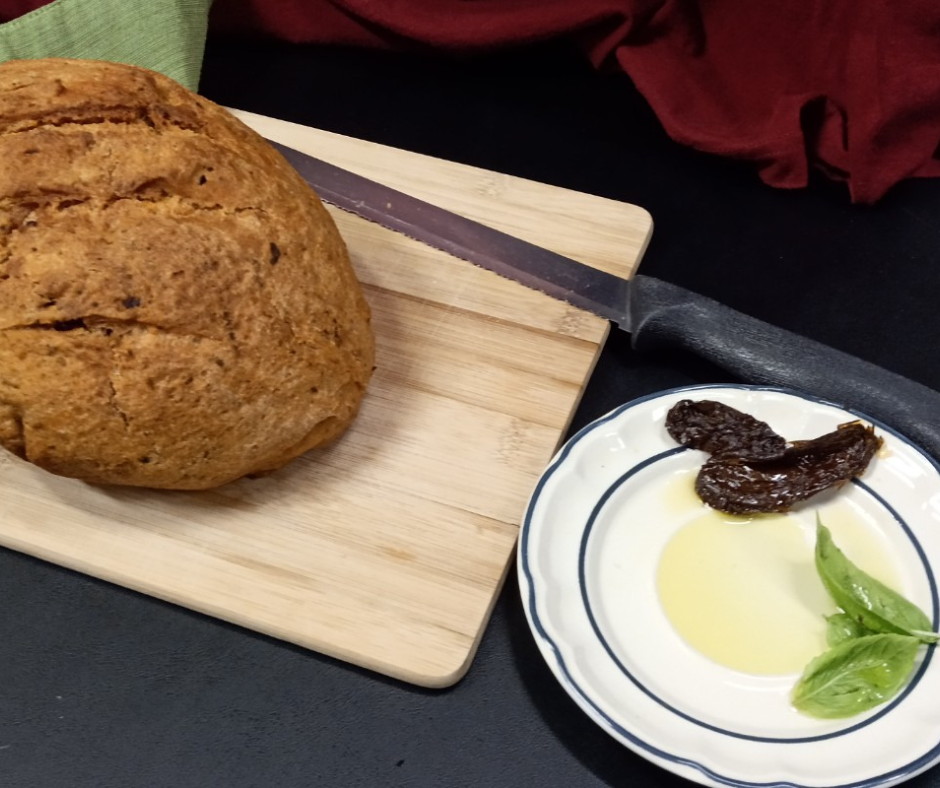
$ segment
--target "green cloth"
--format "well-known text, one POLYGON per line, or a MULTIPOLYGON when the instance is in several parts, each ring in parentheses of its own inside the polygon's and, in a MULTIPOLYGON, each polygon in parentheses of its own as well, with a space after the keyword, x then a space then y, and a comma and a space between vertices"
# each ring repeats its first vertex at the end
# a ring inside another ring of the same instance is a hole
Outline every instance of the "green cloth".
POLYGON ((209 11, 212 0, 56 0, 46 5, 0 26, 0 60, 60 57, 103 60, 138 65, 165 74, 191 90, 197 90, 203 59, 209 11))

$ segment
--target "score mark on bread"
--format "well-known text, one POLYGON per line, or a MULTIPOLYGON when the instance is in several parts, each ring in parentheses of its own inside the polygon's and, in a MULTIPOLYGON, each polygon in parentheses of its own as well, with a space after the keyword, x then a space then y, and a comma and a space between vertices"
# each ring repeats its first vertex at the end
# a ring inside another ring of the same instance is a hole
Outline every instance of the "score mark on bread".
POLYGON ((374 343, 366 302, 335 224, 309 187, 263 139, 223 109, 158 74, 134 67, 93 61, 39 60, 0 64, 0 445, 50 472, 91 482, 197 490, 276 468, 341 434, 355 417, 373 369, 374 343))

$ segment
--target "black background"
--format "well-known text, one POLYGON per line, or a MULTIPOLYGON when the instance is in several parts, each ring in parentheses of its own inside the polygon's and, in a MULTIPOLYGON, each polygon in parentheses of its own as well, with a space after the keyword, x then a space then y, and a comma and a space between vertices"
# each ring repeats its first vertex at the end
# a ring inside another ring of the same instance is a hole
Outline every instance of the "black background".
MULTIPOLYGON (((43 788, 55 786, 231 786, 390 786, 440 788, 467 786, 679 786, 687 784, 622 747, 591 723, 556 683, 536 649, 521 609, 515 574, 509 577, 470 672, 456 687, 441 691, 420 690, 12 552, 0 550, 0 786, 43 788)), ((691 151, 671 142, 625 75, 597 72, 577 53, 560 42, 460 58, 429 52, 400 54, 344 49, 209 40, 201 92, 222 104, 636 204, 650 210, 657 225, 641 271, 688 287, 769 322, 794 330, 940 389, 938 339, 940 181, 902 183, 874 207, 852 206, 844 187, 817 178, 807 190, 781 191, 762 185, 751 166, 691 151)), ((728 374, 680 353, 636 354, 624 334, 614 331, 575 418, 573 429, 638 395, 688 383, 730 381, 728 374)), ((937 777, 930 771, 912 784, 933 785, 937 777)))

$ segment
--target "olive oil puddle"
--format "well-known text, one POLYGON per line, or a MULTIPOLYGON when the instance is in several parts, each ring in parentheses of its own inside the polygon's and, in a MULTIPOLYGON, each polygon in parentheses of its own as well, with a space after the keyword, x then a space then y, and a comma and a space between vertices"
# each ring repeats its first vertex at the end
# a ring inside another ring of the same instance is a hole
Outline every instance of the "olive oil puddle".
MULTIPOLYGON (((711 660, 735 670, 754 675, 783 675, 801 672, 809 661, 827 649, 825 616, 838 611, 819 579, 814 564, 815 516, 778 514, 736 518, 704 507, 694 494, 690 477, 684 475, 669 491, 670 503, 687 505, 693 497, 702 513, 681 527, 664 547, 657 573, 658 596, 667 618, 686 643, 711 660)), ((822 515, 835 540, 858 566, 890 587, 898 587, 898 576, 877 536, 847 504, 836 502, 826 505, 822 515)))

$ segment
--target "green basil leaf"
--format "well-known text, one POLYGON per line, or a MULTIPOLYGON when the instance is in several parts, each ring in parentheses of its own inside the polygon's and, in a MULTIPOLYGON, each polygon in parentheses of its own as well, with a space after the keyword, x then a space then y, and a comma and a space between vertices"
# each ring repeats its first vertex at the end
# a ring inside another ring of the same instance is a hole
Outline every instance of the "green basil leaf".
POLYGON ((812 660, 795 686, 791 697, 793 705, 799 710, 815 717, 830 719, 849 717, 870 709, 886 701, 898 692, 912 672, 920 641, 915 637, 893 634, 875 634, 847 640, 812 660))
POLYGON ((834 647, 845 641, 874 633, 845 613, 837 613, 826 617, 827 626, 826 639, 829 646, 834 647))
POLYGON ((926 643, 935 643, 940 637, 932 629, 932 625, 926 614, 915 605, 854 565, 833 542, 830 532, 821 522, 817 516, 817 537, 815 555, 816 568, 825 587, 836 603, 847 615, 866 628, 875 632, 911 635, 926 643))

